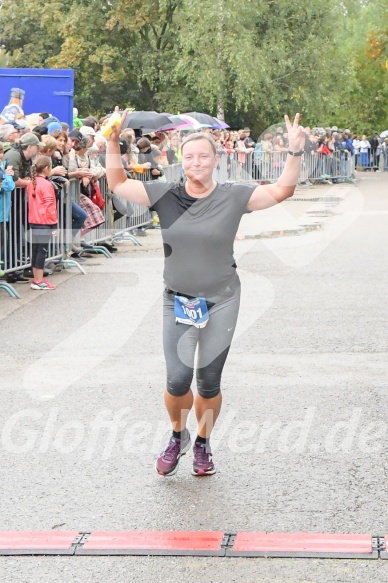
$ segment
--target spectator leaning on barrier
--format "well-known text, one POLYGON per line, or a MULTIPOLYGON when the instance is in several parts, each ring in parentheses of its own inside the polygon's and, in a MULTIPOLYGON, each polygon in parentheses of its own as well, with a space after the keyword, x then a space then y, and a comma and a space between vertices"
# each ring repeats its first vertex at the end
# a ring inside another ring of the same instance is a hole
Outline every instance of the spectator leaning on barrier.
POLYGON ((243 170, 247 171, 247 165, 248 159, 247 155, 252 153, 254 149, 255 148, 247 147, 245 144, 245 134, 246 133, 242 132, 239 137, 238 142, 237 140, 236 150, 238 153, 238 162, 241 167, 241 170, 243 170))
POLYGON ((95 137, 95 145, 97 149, 96 153, 96 157, 100 166, 105 169, 106 161, 106 153, 105 155, 106 147, 106 140, 102 135, 98 134, 95 137))
POLYGON ((226 149, 224 144, 222 132, 218 130, 214 130, 216 131, 213 131, 213 138, 216 144, 216 146, 217 154, 221 156, 226 153, 226 149))
POLYGON ((162 163, 161 161, 162 166, 168 166, 167 152, 168 146, 168 134, 162 131, 158 131, 155 133, 155 137, 156 141, 153 142, 154 147, 155 147, 161 151, 162 155, 162 163), (158 142, 157 140, 159 140, 159 144, 158 142))
MULTIPOLYGON (((233 137, 232 132, 226 131, 224 134, 224 143, 226 150, 226 154, 230 155, 234 153, 234 141, 233 137)), ((178 139, 179 141, 179 136, 178 139)), ((181 157, 181 152, 180 155, 181 157)))
POLYGON ((261 139, 262 155, 262 161, 265 166, 268 166, 270 162, 270 156, 273 148, 272 145, 272 138, 273 138, 272 134, 268 132, 264 135, 264 139, 262 141, 261 139))
POLYGON ((87 136, 89 139, 89 141, 92 145, 94 143, 95 135, 96 137, 96 132, 93 127, 92 127, 88 125, 84 125, 79 129, 80 133, 84 136, 87 136))
POLYGON ((312 155, 316 155, 317 149, 318 136, 312 132, 307 136, 307 138, 305 144, 304 151, 308 154, 312 155))
POLYGON ((151 171, 151 176, 152 180, 166 181, 164 174, 162 163, 162 153, 161 151, 157 149, 153 149, 151 153, 153 163, 153 167, 151 171), (160 173, 158 174, 154 173, 153 175, 152 170, 156 170, 160 173))
POLYGON ((283 137, 283 129, 280 125, 276 130, 276 133, 273 138, 273 146, 275 146, 275 142, 278 137, 284 138, 283 137))
MULTIPOLYGON (((53 171, 57 168, 64 168, 66 174, 59 174, 66 179, 70 178, 65 161, 65 157, 68 156, 71 145, 66 132, 62 131, 53 132, 53 135, 56 139, 57 146, 53 156, 52 157, 52 161, 53 171)), ((74 201, 71 201, 72 213, 72 237, 74 239, 83 226, 87 216, 86 212, 74 201)), ((73 257, 77 256, 79 259, 79 254, 82 250, 82 248, 78 247, 73 244, 72 251, 73 249, 73 257)), ((78 143, 80 142, 74 139, 74 143, 78 143)), ((79 176, 73 176, 73 178, 78 178, 79 176)))
POLYGON ((19 140, 20 136, 19 126, 15 126, 12 124, 5 124, 0 126, 0 142, 2 142, 4 151, 7 151, 13 144, 19 140))
MULTIPOLYGON (((9 259, 8 234, 8 225, 10 217, 11 201, 11 192, 14 190, 15 186, 13 178, 13 170, 11 166, 7 168, 3 158, 4 153, 2 144, 0 142, 0 261, 3 267, 8 267, 9 259)), ((4 277, 8 279, 9 275, 4 277)))
POLYGON ((121 132, 120 138, 121 137, 127 141, 130 146, 131 155, 128 159, 128 163, 138 164, 138 158, 139 150, 136 144, 135 143, 135 133, 133 129, 131 128, 127 128, 121 132))
POLYGON ((161 174, 152 156, 152 150, 150 141, 146 138, 142 138, 138 141, 137 145, 139 149, 139 153, 138 158, 139 163, 145 166, 147 165, 150 170, 151 175, 152 179, 158 178, 161 174))
POLYGON ((352 143, 354 151, 354 153, 356 161, 356 166, 357 166, 359 162, 360 148, 361 141, 359 139, 357 135, 354 135, 352 139, 352 143))
POLYGON ((363 167, 369 166, 370 161, 369 156, 370 148, 370 144, 368 140, 367 139, 366 135, 363 135, 360 144, 360 162, 363 167))
POLYGON ((55 155, 57 151, 57 140, 52 136, 48 135, 41 138, 44 145, 41 149, 40 154, 49 157, 52 165, 50 174, 48 178, 53 185, 56 193, 57 200, 62 200, 63 188, 70 183, 67 178, 67 170, 62 165, 58 164, 59 159, 57 155, 55 155))
MULTIPOLYGON (((87 152, 90 143, 88 136, 83 136, 79 130, 73 130, 69 135, 72 142, 72 146, 69 154, 64 158, 64 162, 67 167, 70 178, 79 178, 80 182, 80 198, 79 205, 86 213, 87 217, 83 225, 84 232, 87 232, 104 223, 105 219, 101 209, 91 200, 93 183, 97 178, 96 172, 92 171, 90 158, 87 152)), ((117 250, 115 248, 108 250, 117 250)))
MULTIPOLYGON (((90 159, 91 165, 90 167, 95 174, 96 181, 105 176, 105 167, 101 164, 100 160, 99 149, 95 143, 89 144, 88 153, 90 159)), ((128 149, 128 143, 127 146, 128 149)))
POLYGON ((376 150, 375 158, 376 164, 375 163, 376 169, 378 172, 379 170, 380 162, 380 158, 382 151, 382 141, 378 135, 376 135, 378 142, 378 144, 376 150))
POLYGON ((251 131, 249 127, 247 127, 243 129, 245 136, 245 146, 248 148, 254 148, 255 144, 254 140, 251 137, 251 131))
POLYGON ((67 173, 58 173, 68 179, 67 171, 63 163, 63 156, 68 152, 67 147, 68 141, 68 137, 65 131, 61 130, 56 130, 58 131, 53 132, 52 136, 55 140, 56 144, 54 153, 52 157, 52 162, 53 170, 58 167, 63 167, 67 173))
POLYGON ((43 145, 43 144, 35 134, 30 132, 21 136, 21 137, 19 142, 14 144, 10 149, 5 152, 4 158, 7 162, 7 166, 12 166, 14 170, 14 179, 16 186, 24 187, 28 185, 30 178, 32 159, 39 153, 39 147, 43 145))
POLYGON ((92 127, 84 125, 80 130, 83 136, 89 137, 89 144, 87 152, 90 160, 90 167, 93 172, 95 176, 95 182, 97 185, 97 181, 105 175, 105 167, 101 163, 99 159, 99 148, 95 144, 95 139, 97 135, 95 131, 92 127))
POLYGON ((288 148, 285 146, 284 142, 283 135, 277 134, 273 147, 274 154, 273 155, 273 163, 272 165, 274 169, 274 178, 278 178, 280 175, 285 165, 286 157, 288 148))
POLYGON ((377 170, 379 165, 379 158, 380 154, 377 153, 380 145, 380 141, 379 136, 376 134, 369 139, 370 147, 370 160, 371 166, 373 166, 375 170, 377 170))
POLYGON ((316 170, 318 164, 317 147, 319 136, 309 128, 309 132, 306 138, 304 149, 305 154, 304 158, 305 170, 305 183, 309 185, 310 184, 309 179, 315 179, 317 175, 316 170))
POLYGON ((345 130, 344 134, 345 142, 344 147, 347 152, 352 156, 354 155, 354 150, 353 141, 350 130, 345 130))
MULTIPOLYGON (((98 149, 98 152, 99 156, 105 155, 106 145, 106 140, 102 135, 98 134, 95 137, 95 143, 98 149)), ((104 166, 106 165, 104 164, 103 164, 104 166)))
MULTIPOLYGON (((68 175, 69 179, 75 178, 80 179, 84 177, 91 177, 92 174, 88 168, 80 167, 75 163, 69 164, 70 157, 70 153, 73 152, 74 154, 73 158, 75 161, 75 152, 81 151, 81 142, 85 143, 87 148, 88 139, 83 136, 79 130, 75 129, 69 133, 68 140, 68 145, 65 146, 62 151, 62 162, 65 167, 68 171, 68 175)), ((59 142, 57 147, 62 148, 61 144, 59 142)))

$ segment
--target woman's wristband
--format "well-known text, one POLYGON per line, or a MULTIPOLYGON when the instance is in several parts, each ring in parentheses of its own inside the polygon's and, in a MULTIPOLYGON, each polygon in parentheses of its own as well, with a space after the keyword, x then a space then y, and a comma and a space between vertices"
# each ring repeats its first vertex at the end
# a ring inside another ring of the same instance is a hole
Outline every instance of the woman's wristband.
POLYGON ((294 152, 290 150, 288 150, 287 153, 292 156, 297 156, 295 157, 302 156, 304 154, 304 150, 298 151, 299 152, 294 152))

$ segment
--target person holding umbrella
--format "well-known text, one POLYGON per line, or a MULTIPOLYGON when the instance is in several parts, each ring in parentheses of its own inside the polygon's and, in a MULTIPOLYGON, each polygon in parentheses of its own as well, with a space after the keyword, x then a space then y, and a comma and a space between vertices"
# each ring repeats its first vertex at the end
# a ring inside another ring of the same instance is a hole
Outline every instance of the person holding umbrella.
POLYGON ((165 259, 164 268, 163 340, 167 371, 167 379, 164 400, 173 428, 168 445, 156 460, 156 471, 163 476, 173 476, 177 471, 180 459, 190 449, 191 439, 186 425, 189 412, 194 406, 199 428, 193 449, 194 455, 192 473, 196 476, 212 475, 216 472, 212 456, 210 438, 213 428, 221 409, 222 397, 220 389, 221 376, 236 326, 240 297, 240 284, 233 256, 233 244, 240 221, 244 213, 268 208, 292 196, 298 182, 305 139, 304 128, 299 125, 300 114, 296 114, 293 124, 286 115, 285 120, 289 137, 289 147, 286 164, 280 177, 275 184, 237 183, 219 184, 212 179, 219 160, 213 138, 205 133, 193 133, 182 141, 182 165, 186 178, 185 183, 155 181, 151 183, 127 180, 121 162, 119 147, 120 128, 114 128, 107 145, 106 172, 109 187, 115 194, 132 202, 147 206, 158 213, 162 232, 165 259), (196 367, 197 393, 194 398, 191 385, 195 368, 194 355, 198 346, 198 357, 196 367))

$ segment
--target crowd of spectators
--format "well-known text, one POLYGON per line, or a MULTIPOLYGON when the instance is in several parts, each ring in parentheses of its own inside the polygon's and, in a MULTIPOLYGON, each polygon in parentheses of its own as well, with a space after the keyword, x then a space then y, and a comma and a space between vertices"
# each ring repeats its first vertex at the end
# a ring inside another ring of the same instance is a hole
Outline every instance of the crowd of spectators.
MULTIPOLYGON (((51 166, 47 178, 54 187, 57 200, 61 198, 64 188, 72 178, 80 182, 80 198, 71 202, 72 232, 74 239, 81 233, 81 246, 73 245, 73 258, 80 261, 88 260, 82 246, 82 235, 104 223, 104 201, 101 194, 99 181, 105 176, 105 155, 106 141, 100 132, 101 122, 91 115, 81 121, 75 109, 72 131, 68 125, 48 113, 40 113, 36 125, 31 128, 23 118, 0 125, 0 260, 7 266, 15 267, 17 261, 23 264, 28 259, 23 256, 23 244, 28 225, 25 201, 21 200, 15 205, 11 195, 14 187, 28 187, 31 181, 33 161, 43 155, 51 159, 51 166), (14 236, 14 244, 10 245, 7 228, 11 220, 19 231, 14 236)), ((244 170, 255 179, 276 178, 280 175, 288 147, 288 134, 280 126, 272 131, 266 131, 255 141, 248 126, 238 131, 226 130, 216 130, 206 127, 200 130, 212 134, 221 160, 226 161, 227 177, 231 178, 232 167, 239 169, 234 178, 240 179, 244 170)), ((305 158, 316 160, 313 169, 324 176, 336 175, 342 170, 335 167, 338 161, 354 159, 356 168, 388 171, 388 137, 382 140, 377 133, 371 137, 354 135, 351 131, 333 128, 306 128, 305 158)), ((129 179, 166 180, 166 168, 181 163, 180 145, 184 132, 167 132, 157 131, 143 136, 130 127, 122 131, 120 138, 120 150, 125 171, 129 179)), ((31 273, 27 271, 11 271, 5 275, 9 283, 22 283, 30 281, 31 273)), ((103 243, 112 253, 117 250, 114 246, 103 243)), ((309 184, 309 170, 303 180, 309 184)), ((146 235, 143 230, 139 229, 137 235, 146 235)), ((19 196, 23 196, 23 190, 19 190, 19 196)))
MULTIPOLYGON (((305 128, 306 136, 304 163, 306 177, 303 182, 310 185, 309 176, 316 179, 329 178, 336 182, 343 178, 347 177, 348 168, 359 170, 388 171, 388 137, 382 139, 377 133, 368 138, 365 134, 359 137, 348 129, 342 130, 335 126, 331 128, 305 128)), ((288 146, 288 136, 281 125, 274 130, 264 132, 255 142, 251 137, 249 127, 238 132, 222 131, 215 130, 213 134, 217 145, 219 154, 229 156, 256 179, 275 179, 279 176, 284 165, 288 146), (246 164, 249 158, 252 164, 246 164)))

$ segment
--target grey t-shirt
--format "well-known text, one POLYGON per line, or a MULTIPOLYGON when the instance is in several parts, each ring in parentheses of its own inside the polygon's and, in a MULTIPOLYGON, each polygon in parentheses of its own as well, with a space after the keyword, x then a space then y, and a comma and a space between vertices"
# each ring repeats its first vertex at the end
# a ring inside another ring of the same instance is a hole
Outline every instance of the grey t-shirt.
POLYGON ((212 192, 204 198, 195 198, 188 195, 183 184, 172 182, 144 183, 151 205, 151 210, 155 210, 159 216, 165 253, 164 280, 167 287, 175 291, 192 296, 210 295, 228 284, 235 276, 236 266, 233 255, 233 245, 242 215, 247 212, 247 204, 257 183, 232 183, 218 184, 212 192))

